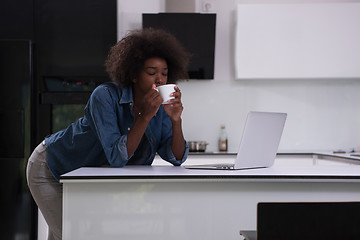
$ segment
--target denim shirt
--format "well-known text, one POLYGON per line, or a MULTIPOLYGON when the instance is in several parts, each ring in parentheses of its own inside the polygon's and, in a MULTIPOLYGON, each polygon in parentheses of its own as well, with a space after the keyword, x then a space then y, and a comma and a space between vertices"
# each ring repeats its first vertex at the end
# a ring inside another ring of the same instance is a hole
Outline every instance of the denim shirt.
POLYGON ((135 152, 132 156, 128 156, 126 147, 127 139, 127 134, 131 129, 135 119, 132 111, 133 101, 132 88, 122 88, 115 83, 104 83, 96 88, 91 95, 84 112, 84 116, 67 128, 45 138, 45 142, 47 149, 47 161, 49 168, 58 181, 61 175, 81 167, 87 167, 107 165, 115 167, 122 167, 126 165, 151 165, 157 152, 164 160, 176 166, 180 165, 186 160, 189 149, 187 142, 185 152, 182 159, 176 159, 172 151, 171 145, 172 139, 172 122, 161 105, 155 116, 150 120, 140 144, 135 152))

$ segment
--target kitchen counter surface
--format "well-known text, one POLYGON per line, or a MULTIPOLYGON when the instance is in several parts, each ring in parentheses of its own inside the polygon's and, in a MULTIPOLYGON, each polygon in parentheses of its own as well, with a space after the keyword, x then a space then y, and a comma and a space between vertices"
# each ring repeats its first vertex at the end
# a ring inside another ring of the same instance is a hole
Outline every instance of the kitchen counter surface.
POLYGON ((324 152, 314 152, 312 155, 316 157, 324 157, 322 158, 330 157, 346 159, 356 160, 360 160, 360 153, 358 152, 342 153, 324 152))
MULTIPOLYGON (((341 181, 360 181, 360 156, 354 156, 350 153, 343 154, 324 152, 316 152, 314 153, 278 153, 274 166, 267 168, 240 170, 203 170, 187 169, 182 166, 176 167, 170 165, 164 166, 159 165, 151 166, 127 166, 123 168, 101 167, 86 167, 75 170, 61 176, 61 181, 64 182, 70 180, 111 179, 116 180, 142 179, 157 180, 161 179, 174 180, 184 179, 201 180, 218 180, 222 179, 229 180, 249 180, 266 181, 270 180, 275 181, 282 181, 286 180, 297 181, 328 181, 332 180, 341 181), (298 163, 306 161, 302 159, 296 163, 286 165, 276 164, 283 156, 301 157, 304 156, 310 157, 311 163, 303 164, 298 163), (324 165, 320 162, 324 160, 332 160, 341 163, 334 165, 324 165)), ((190 159, 194 157, 200 157, 206 159, 219 159, 223 158, 228 161, 237 154, 233 153, 216 152, 212 153, 208 152, 201 152, 197 153, 190 153, 188 161, 184 163, 184 166, 194 164, 198 161, 191 161, 190 159)))
MULTIPOLYGON (((314 152, 279 152, 278 151, 277 156, 282 156, 286 155, 293 156, 314 155, 321 156, 331 156, 345 158, 359 159, 360 161, 360 152, 339 153, 321 151, 317 152, 316 151, 314 152)), ((213 156, 217 156, 226 155, 224 156, 231 155, 235 155, 238 153, 234 152, 189 152, 189 155, 196 155, 213 156)))
MULTIPOLYGON (((214 156, 221 155, 235 155, 238 153, 234 152, 189 152, 189 155, 206 155, 211 156, 216 155, 214 156)), ((311 152, 280 152, 276 154, 279 156, 284 155, 313 155, 313 153, 311 152)))
POLYGON ((141 180, 156 181, 160 180, 173 181, 181 180, 204 181, 227 181, 225 180, 239 181, 300 181, 304 182, 309 181, 332 181, 341 182, 345 181, 360 182, 360 165, 328 166, 314 165, 316 166, 275 166, 267 168, 240 170, 205 170, 185 169, 184 167, 164 166, 128 166, 121 168, 102 167, 92 168, 86 167, 75 170, 61 176, 61 182, 85 180, 141 180))

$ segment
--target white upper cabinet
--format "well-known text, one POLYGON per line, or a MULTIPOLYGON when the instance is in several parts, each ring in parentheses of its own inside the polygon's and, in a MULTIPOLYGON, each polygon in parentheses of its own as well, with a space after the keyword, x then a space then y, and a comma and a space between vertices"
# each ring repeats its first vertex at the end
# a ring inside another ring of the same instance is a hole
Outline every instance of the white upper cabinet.
POLYGON ((272 4, 239 4, 237 10, 237 19, 235 49, 236 79, 243 79, 327 79, 360 78, 360 2, 354 3, 312 3, 272 4))

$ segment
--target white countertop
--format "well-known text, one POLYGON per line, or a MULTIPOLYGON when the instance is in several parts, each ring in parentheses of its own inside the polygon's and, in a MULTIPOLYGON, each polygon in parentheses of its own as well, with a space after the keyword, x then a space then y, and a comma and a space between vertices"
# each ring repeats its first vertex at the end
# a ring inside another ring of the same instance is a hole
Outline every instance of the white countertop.
POLYGON ((100 167, 86 167, 75 170, 61 176, 61 182, 65 183, 68 182, 90 180, 142 180, 146 179, 147 181, 154 180, 198 180, 202 181, 215 180, 225 181, 226 180, 249 181, 300 181, 333 181, 340 182, 338 181, 360 182, 360 165, 328 166, 315 165, 313 166, 275 166, 268 168, 241 170, 205 170, 185 169, 184 167, 164 166, 127 166, 122 168, 100 167))
POLYGON ((339 158, 348 159, 359 161, 360 161, 360 153, 358 152, 353 152, 347 153, 349 152, 344 153, 340 153, 326 152, 314 152, 313 155, 327 157, 335 157, 339 158))

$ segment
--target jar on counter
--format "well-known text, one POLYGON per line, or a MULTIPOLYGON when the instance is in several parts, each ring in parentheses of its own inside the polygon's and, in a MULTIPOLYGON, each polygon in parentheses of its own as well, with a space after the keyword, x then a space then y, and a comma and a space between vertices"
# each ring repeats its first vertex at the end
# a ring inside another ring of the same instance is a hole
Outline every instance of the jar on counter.
POLYGON ((218 147, 220 152, 227 152, 228 150, 228 139, 224 123, 222 126, 221 124, 221 127, 219 139, 219 145, 218 147))

